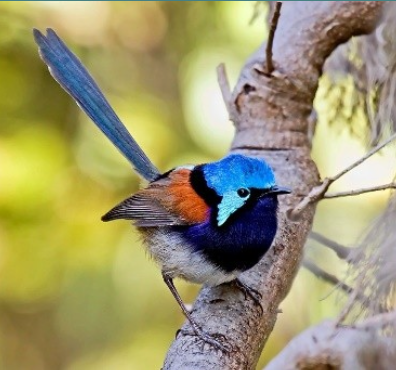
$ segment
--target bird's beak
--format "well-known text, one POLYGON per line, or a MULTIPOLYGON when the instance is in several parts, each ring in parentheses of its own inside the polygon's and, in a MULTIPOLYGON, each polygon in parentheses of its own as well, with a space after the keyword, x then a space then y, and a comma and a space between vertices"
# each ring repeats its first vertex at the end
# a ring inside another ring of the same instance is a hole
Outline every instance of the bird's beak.
POLYGON ((276 185, 270 189, 268 193, 273 194, 279 194, 277 195, 285 194, 289 194, 293 191, 290 188, 278 186, 276 185))

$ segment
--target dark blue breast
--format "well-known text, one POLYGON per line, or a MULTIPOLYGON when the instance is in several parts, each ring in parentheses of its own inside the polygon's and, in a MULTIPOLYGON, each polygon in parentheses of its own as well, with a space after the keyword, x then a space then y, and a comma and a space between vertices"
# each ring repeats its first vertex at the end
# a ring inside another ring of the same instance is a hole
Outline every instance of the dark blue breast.
POLYGON ((254 266, 263 256, 267 252, 271 245, 275 235, 277 227, 277 214, 276 216, 278 202, 276 196, 262 197, 252 204, 246 206, 236 212, 230 218, 225 224, 218 227, 214 216, 207 222, 202 224, 180 228, 178 230, 197 253, 202 253, 211 262, 215 264, 225 271, 230 272, 236 270, 244 271, 254 266))

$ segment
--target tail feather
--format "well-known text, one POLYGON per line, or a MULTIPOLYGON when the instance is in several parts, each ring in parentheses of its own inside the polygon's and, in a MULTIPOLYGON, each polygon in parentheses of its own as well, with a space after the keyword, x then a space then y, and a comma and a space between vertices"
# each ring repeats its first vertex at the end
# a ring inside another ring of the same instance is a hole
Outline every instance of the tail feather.
POLYGON ((47 65, 52 76, 61 86, 67 93, 73 97, 78 105, 91 119, 129 161, 137 172, 144 178, 149 181, 153 181, 158 177, 160 173, 129 133, 112 108, 93 79, 79 60, 68 48, 52 29, 47 29, 47 36, 43 35, 39 30, 33 29, 34 39, 39 47, 40 56, 47 65))

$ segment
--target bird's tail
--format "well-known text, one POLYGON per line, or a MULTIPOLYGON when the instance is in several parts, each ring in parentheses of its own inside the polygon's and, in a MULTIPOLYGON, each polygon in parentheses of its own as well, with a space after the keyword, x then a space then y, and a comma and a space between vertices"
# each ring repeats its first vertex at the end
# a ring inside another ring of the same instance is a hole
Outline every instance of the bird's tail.
POLYGON ((47 35, 43 35, 39 30, 33 29, 34 39, 39 47, 40 56, 47 65, 52 76, 61 86, 65 91, 73 97, 79 106, 93 121, 99 128, 131 163, 136 171, 144 178, 149 181, 153 181, 159 176, 159 172, 137 143, 131 136, 110 105, 93 79, 79 60, 68 48, 52 29, 47 29, 47 35))

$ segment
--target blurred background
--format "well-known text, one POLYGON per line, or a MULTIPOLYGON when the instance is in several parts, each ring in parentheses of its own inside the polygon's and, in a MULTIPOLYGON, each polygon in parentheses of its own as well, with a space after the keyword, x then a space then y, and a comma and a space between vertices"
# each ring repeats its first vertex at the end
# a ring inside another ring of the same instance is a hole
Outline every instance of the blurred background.
MULTIPOLYGON (((32 28, 53 27, 89 69, 130 131, 159 168, 164 171, 178 164, 197 163, 220 158, 227 152, 233 135, 217 83, 215 68, 221 62, 226 63, 231 83, 235 83, 244 61, 267 36, 265 5, 256 21, 250 25, 255 2, 86 2, 36 1, 32 2, 0 2, 0 369, 52 370, 159 369, 183 317, 165 285, 157 268, 147 257, 136 232, 127 222, 102 223, 99 218, 114 205, 138 189, 140 182, 127 163, 51 77, 39 58, 32 36, 32 28)), ((282 305, 283 312, 261 357, 259 367, 264 365, 294 336, 308 326, 336 314, 338 309, 332 286, 320 282, 302 268, 288 297, 282 305)), ((327 118, 336 108, 326 92, 326 77, 323 77, 316 103, 319 120, 313 144, 313 156, 323 176, 334 174, 366 152, 364 125, 339 121, 330 125, 327 118)), ((383 192, 344 199, 323 201, 318 208, 314 230, 347 245, 352 245, 384 207, 390 194, 383 192)), ((386 183, 393 178, 394 159, 389 149, 385 150, 338 182, 332 190, 344 190, 386 183)), ((345 269, 330 252, 309 240, 306 252, 330 272, 343 276, 345 269)), ((176 282, 186 302, 193 302, 199 287, 181 282, 176 282)))

